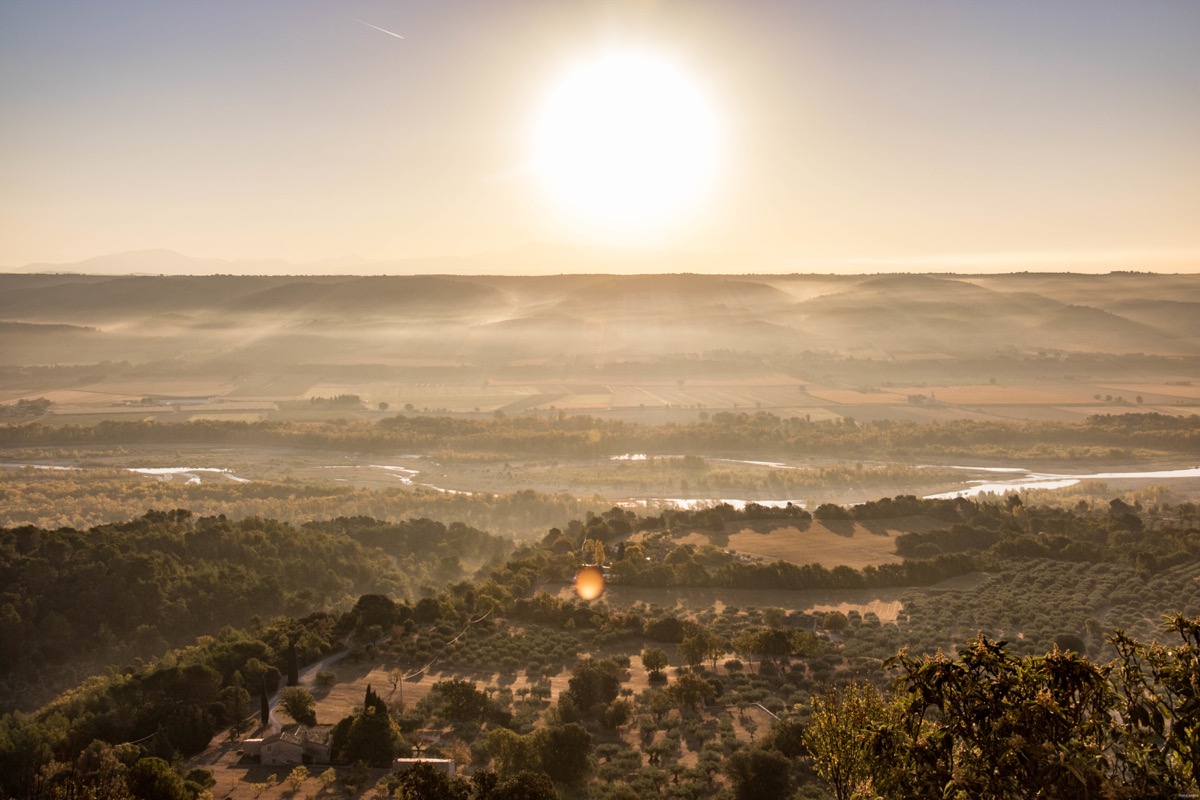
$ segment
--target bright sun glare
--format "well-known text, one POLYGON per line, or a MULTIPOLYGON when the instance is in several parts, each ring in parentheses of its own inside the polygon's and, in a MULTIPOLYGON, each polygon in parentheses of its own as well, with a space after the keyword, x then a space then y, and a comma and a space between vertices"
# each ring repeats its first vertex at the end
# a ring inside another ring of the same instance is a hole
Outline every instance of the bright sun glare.
POLYGON ((696 85, 681 71, 665 59, 641 53, 614 52, 577 66, 559 81, 546 100, 536 128, 535 161, 540 180, 559 207, 590 224, 609 229, 637 229, 653 227, 680 216, 702 198, 715 170, 717 154, 717 128, 711 109, 696 85))

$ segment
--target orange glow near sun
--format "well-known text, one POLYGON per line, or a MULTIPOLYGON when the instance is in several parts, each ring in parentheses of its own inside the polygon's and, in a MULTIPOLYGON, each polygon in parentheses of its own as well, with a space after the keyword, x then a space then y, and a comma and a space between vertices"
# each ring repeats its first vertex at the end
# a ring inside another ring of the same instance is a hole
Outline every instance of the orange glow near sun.
POLYGON ((587 601, 595 600, 603 593, 605 586, 605 580, 601 569, 596 566, 584 566, 578 571, 575 581, 575 591, 580 598, 587 601))

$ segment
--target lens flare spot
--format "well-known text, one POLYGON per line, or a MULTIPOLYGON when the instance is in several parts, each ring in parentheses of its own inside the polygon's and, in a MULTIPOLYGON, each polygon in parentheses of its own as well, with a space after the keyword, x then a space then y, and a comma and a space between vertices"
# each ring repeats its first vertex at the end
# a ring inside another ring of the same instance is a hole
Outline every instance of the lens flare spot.
POLYGON ((598 598, 603 593, 605 586, 605 581, 601 568, 594 566, 584 566, 578 572, 575 578, 575 591, 581 599, 588 601, 598 598))

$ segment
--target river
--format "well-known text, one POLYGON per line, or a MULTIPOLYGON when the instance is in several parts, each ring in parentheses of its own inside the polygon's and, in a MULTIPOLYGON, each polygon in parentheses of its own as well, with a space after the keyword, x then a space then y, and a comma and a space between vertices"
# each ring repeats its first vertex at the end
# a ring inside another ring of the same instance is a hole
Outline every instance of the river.
MULTIPOLYGON (((924 499, 946 499, 994 494, 999 495, 1031 489, 1052 490, 1066 488, 1088 480, 1130 480, 1166 482, 1200 478, 1200 467, 1150 470, 1125 470, 1084 473, 1050 472, 1013 467, 917 465, 918 467, 957 470, 965 473, 960 487, 928 495, 924 499)), ((779 499, 646 497, 621 500, 619 504, 632 509, 666 505, 691 509, 708 505, 727 504, 739 509, 750 503, 771 507, 783 507, 789 504, 804 506, 799 498, 779 499)), ((124 470, 165 481, 180 478, 191 484, 201 483, 203 477, 210 476, 241 483, 253 480, 238 475, 231 469, 219 467, 132 467, 124 466, 124 470)), ((376 470, 392 477, 401 485, 425 488, 439 492, 469 495, 475 493, 468 489, 456 489, 418 481, 422 470, 407 466, 383 464, 344 464, 320 468, 328 470, 376 470)), ((55 464, 21 463, 0 463, 0 468, 31 468, 45 470, 76 470, 80 468, 55 464)), ((747 464, 790 470, 805 468, 780 462, 740 461, 747 464)), ((647 459, 645 454, 625 454, 607 459, 618 461, 647 459)), ((416 460, 423 457, 414 455, 402 458, 416 460)), ((721 458, 716 460, 734 462, 738 459, 721 458)))
POLYGON ((1171 480, 1200 477, 1200 467, 1170 470, 1107 472, 1078 474, 1037 472, 1021 468, 1001 468, 952 466, 948 468, 981 473, 1006 474, 1013 476, 1004 480, 990 479, 973 479, 966 481, 970 486, 964 488, 926 496, 926 499, 950 499, 958 497, 973 497, 988 493, 1000 495, 1027 489, 1059 489, 1075 485, 1085 480, 1111 480, 1126 479, 1149 480, 1171 480))

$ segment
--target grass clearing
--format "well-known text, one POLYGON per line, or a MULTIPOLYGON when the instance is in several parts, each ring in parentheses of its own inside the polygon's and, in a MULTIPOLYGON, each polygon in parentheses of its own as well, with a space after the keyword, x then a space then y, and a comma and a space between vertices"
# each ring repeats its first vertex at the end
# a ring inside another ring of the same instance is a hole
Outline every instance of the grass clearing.
POLYGON ((895 538, 901 531, 880 526, 870 528, 857 523, 848 523, 844 526, 830 527, 814 522, 805 531, 794 527, 779 528, 764 534, 748 528, 728 536, 728 550, 771 560, 781 560, 796 564, 819 563, 828 568, 843 565, 859 568, 886 563, 898 563, 903 560, 895 554, 895 538))
POLYGON ((925 517, 909 517, 900 519, 862 522, 842 521, 812 521, 802 528, 796 526, 745 528, 720 534, 695 530, 678 541, 698 545, 711 544, 740 554, 772 561, 779 560, 799 565, 817 563, 828 568, 844 565, 859 569, 866 566, 901 562, 902 558, 895 554, 895 537, 904 532, 925 532, 946 526, 944 522, 925 517))

